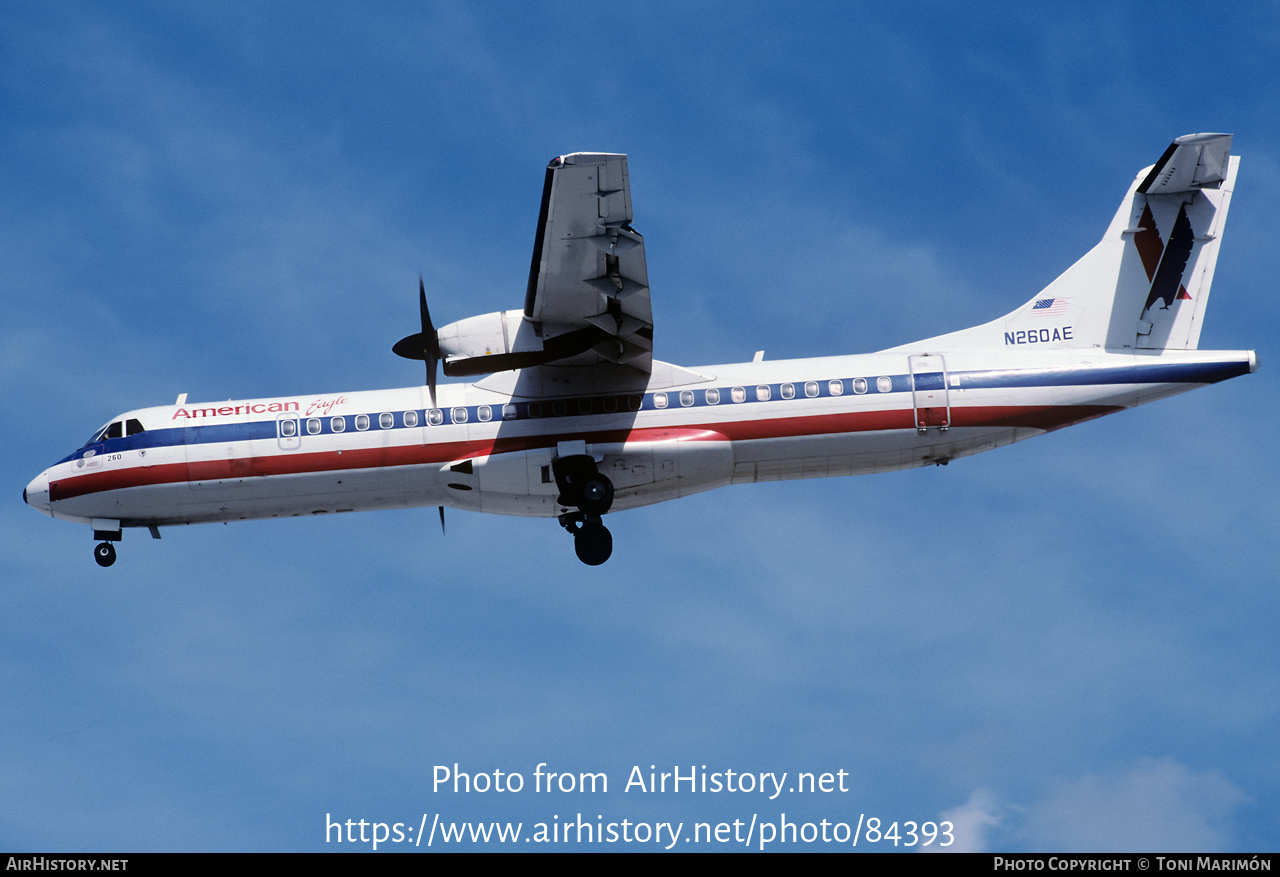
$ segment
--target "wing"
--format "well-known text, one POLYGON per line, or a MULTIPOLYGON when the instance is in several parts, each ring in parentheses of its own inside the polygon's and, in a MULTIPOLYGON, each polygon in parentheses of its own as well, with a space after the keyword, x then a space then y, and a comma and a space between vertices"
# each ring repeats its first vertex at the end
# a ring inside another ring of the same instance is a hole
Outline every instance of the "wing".
POLYGON ((623 154, 576 153, 555 158, 548 165, 525 302, 524 318, 539 328, 544 348, 574 351, 572 356, 557 359, 557 364, 595 364, 614 361, 648 373, 652 362, 652 318, 643 237, 631 228, 632 210, 627 159, 623 154))
POLYGON ((548 164, 523 314, 519 311, 502 311, 464 319, 439 329, 434 346, 423 340, 432 330, 422 294, 423 332, 398 341, 392 351, 414 360, 439 356, 446 376, 470 376, 549 365, 600 366, 610 362, 624 366, 623 376, 647 377, 652 374, 652 321, 643 238, 630 225, 632 215, 626 155, 579 153, 558 157, 548 164))

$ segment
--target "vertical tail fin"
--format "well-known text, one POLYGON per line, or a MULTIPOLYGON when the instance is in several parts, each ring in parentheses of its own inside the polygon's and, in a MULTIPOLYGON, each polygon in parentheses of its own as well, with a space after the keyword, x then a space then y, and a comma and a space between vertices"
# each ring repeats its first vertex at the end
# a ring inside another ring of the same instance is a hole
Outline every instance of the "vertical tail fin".
POLYGON ((1197 348, 1239 160, 1230 154, 1231 134, 1194 134, 1175 139, 1155 166, 1139 172, 1101 242, 1022 307, 993 322, 903 347, 954 349, 1014 347, 1137 349, 1193 349, 1197 348))

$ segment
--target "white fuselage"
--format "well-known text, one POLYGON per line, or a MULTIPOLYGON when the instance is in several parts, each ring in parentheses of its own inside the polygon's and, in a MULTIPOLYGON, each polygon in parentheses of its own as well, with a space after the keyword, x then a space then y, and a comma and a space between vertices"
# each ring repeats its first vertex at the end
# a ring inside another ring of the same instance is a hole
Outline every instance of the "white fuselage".
POLYGON ((26 488, 27 503, 55 517, 112 529, 435 505, 514 515, 552 516, 564 513, 551 465, 556 455, 589 454, 616 488, 612 511, 638 507, 734 483, 872 473, 942 463, 1251 371, 1258 365, 1253 352, 1181 351, 1108 353, 1100 350, 1016 350, 892 353, 723 365, 698 369, 698 381, 632 391, 573 393, 537 398, 514 396, 475 384, 441 385, 432 407, 426 387, 217 403, 190 403, 130 411, 116 420, 138 422, 144 431, 90 443, 46 470, 26 488))

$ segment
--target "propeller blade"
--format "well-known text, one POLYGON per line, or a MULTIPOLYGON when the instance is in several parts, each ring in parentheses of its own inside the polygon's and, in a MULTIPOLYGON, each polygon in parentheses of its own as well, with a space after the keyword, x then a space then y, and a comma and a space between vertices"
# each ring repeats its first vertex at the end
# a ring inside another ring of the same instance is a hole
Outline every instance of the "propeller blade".
POLYGON ((438 506, 439 514, 442 531, 442 535, 446 534, 445 533, 445 506, 438 506))
POLYGON ((430 316, 425 294, 425 284, 420 274, 419 283, 419 296, 421 331, 401 339, 391 348, 396 355, 410 359, 423 359, 426 369, 426 384, 428 388, 432 408, 436 407, 436 390, 438 367, 442 357, 438 336, 430 316))
POLYGON ((423 357, 426 367, 426 380, 432 407, 436 407, 436 384, 438 365, 440 358, 440 348, 438 338, 431 319, 426 299, 424 282, 420 274, 420 301, 421 337, 423 349, 423 357))

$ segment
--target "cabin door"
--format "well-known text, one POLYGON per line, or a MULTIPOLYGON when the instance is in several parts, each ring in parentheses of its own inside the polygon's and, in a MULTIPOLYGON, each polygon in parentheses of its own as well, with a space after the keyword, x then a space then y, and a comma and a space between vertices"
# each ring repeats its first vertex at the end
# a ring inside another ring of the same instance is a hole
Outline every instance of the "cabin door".
POLYGON ((909 359, 915 424, 919 433, 924 435, 931 427, 945 432, 950 426, 951 421, 948 392, 948 378, 943 355, 911 355, 909 359))

